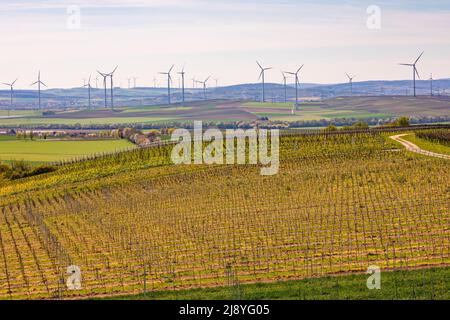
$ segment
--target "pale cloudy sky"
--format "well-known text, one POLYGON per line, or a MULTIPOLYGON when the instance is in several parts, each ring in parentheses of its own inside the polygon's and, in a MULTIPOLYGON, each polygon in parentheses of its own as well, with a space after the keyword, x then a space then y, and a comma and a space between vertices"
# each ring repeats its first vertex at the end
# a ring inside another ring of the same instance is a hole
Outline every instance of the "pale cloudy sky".
POLYGON ((398 62, 413 62, 422 50, 426 52, 418 67, 423 78, 429 78, 431 71, 438 78, 450 77, 450 1, 392 0, 388 1, 270 0, 76 0, 67 1, 38 0, 1 0, 0 13, 1 46, 0 65, 0 82, 11 81, 19 77, 18 88, 28 88, 40 69, 44 81, 51 87, 71 87, 80 85, 91 73, 94 77, 96 69, 110 71, 118 64, 117 83, 127 87, 127 77, 139 76, 138 85, 152 86, 154 75, 163 85, 163 77, 156 74, 175 64, 178 71, 185 62, 188 77, 205 78, 211 74, 222 85, 257 81, 259 72, 255 60, 275 69, 267 73, 267 82, 281 82, 280 69, 292 70, 305 63, 302 82, 331 83, 346 81, 345 72, 358 75, 357 80, 396 79, 411 79, 409 68, 397 66, 398 62), (381 10, 381 30, 372 30, 367 27, 367 8, 376 4, 381 10), (76 13, 68 13, 68 8, 74 5, 80 7, 80 29, 67 28, 78 20, 76 13))

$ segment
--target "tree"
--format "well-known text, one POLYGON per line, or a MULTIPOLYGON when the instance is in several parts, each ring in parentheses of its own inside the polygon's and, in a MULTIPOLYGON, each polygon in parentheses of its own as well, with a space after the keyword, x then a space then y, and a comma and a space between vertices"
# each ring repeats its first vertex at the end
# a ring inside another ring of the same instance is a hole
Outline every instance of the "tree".
POLYGON ((410 122, 409 118, 405 117, 402 117, 396 120, 396 125, 402 127, 408 127, 410 126, 410 122))

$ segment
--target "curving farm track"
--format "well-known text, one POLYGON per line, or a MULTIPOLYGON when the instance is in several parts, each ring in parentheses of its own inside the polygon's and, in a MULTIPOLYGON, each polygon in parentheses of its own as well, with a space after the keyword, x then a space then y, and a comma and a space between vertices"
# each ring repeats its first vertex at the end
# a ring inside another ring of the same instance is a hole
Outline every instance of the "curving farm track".
POLYGON ((390 136, 391 139, 400 143, 409 151, 420 154, 428 156, 446 159, 450 159, 450 155, 446 155, 432 152, 425 150, 422 149, 416 145, 408 141, 401 138, 402 137, 407 135, 409 134, 399 134, 401 135, 390 136))

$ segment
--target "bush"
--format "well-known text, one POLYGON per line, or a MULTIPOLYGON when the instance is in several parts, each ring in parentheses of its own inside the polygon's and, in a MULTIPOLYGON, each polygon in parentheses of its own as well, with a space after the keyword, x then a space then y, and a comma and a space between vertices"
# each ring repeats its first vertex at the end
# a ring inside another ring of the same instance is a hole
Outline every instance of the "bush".
POLYGON ((56 167, 47 165, 42 165, 40 166, 35 168, 30 172, 29 176, 32 176, 39 175, 56 171, 56 167))
POLYGON ((439 129, 437 130, 418 132, 416 133, 416 137, 427 140, 432 142, 439 143, 443 145, 450 146, 450 130, 443 129, 439 129))
POLYGON ((23 161, 15 161, 10 165, 0 163, 0 175, 4 179, 11 180, 15 180, 27 177, 39 175, 56 171, 56 167, 51 166, 47 165, 42 165, 34 168, 30 166, 30 165, 23 161))
POLYGON ((326 132, 333 132, 338 131, 338 128, 334 125, 330 125, 324 129, 326 132))
POLYGON ((0 163, 0 174, 2 174, 7 172, 11 170, 11 167, 6 164, 0 163))
POLYGON ((396 120, 396 122, 397 126, 404 127, 409 127, 410 125, 410 123, 409 118, 405 117, 402 117, 396 120))

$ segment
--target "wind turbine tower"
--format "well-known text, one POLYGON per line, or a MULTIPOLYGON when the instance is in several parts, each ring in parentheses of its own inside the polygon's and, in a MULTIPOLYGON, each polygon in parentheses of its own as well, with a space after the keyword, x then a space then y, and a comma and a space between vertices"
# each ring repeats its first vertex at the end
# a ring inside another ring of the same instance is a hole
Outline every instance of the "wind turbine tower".
POLYGON ((96 71, 103 77, 104 91, 104 105, 106 109, 107 107, 107 79, 109 75, 101 72, 100 71, 96 71))
POLYGON ((414 63, 410 64, 400 63, 399 65, 405 66, 409 66, 413 68, 413 81, 414 93, 414 97, 416 97, 416 74, 419 79, 420 79, 420 76, 417 70, 417 68, 416 66, 418 62, 421 58, 424 53, 423 51, 419 56, 414 63))
POLYGON ((295 110, 297 110, 298 106, 298 87, 300 82, 299 81, 299 74, 302 69, 304 65, 303 65, 295 72, 286 72, 289 74, 293 75, 295 78, 295 89, 296 93, 295 106, 295 110))
POLYGON ((347 77, 348 77, 350 86, 350 91, 352 97, 353 95, 353 81, 356 76, 351 77, 348 73, 346 73, 347 77))
POLYGON ((38 101, 39 109, 41 109, 41 85, 42 85, 46 87, 48 86, 40 80, 40 70, 38 73, 38 80, 32 84, 30 85, 32 86, 36 84, 38 85, 38 101))
POLYGON ((283 78, 284 88, 284 103, 287 103, 287 79, 286 75, 282 70, 281 73, 283 78))
POLYGON ((167 75, 168 87, 167 85, 168 93, 168 103, 170 106, 171 102, 170 85, 172 80, 171 76, 171 72, 174 67, 174 65, 172 65, 168 72, 160 72, 160 74, 167 75))
POLYGON ((181 75, 181 79, 182 95, 182 104, 184 107, 185 103, 185 73, 184 69, 185 71, 185 67, 184 65, 182 71, 177 74, 179 74, 181 75))
POLYGON ((91 84, 91 76, 89 76, 89 79, 86 85, 83 86, 88 88, 88 109, 91 109, 91 87, 92 89, 91 84))
POLYGON ((15 81, 9 84, 10 83, 2 83, 5 85, 10 87, 10 108, 8 110, 8 118, 10 115, 10 110, 14 109, 13 108, 13 102, 14 92, 14 88, 13 88, 15 83, 16 83, 18 79, 15 80, 15 81))
POLYGON ((430 94, 431 96, 435 95, 433 93, 433 79, 434 81, 433 76, 433 74, 431 74, 429 81, 430 79, 430 94))
POLYGON ((117 65, 114 70, 110 73, 108 75, 110 78, 110 83, 111 89, 110 87, 111 93, 111 110, 114 110, 114 89, 113 78, 114 74, 118 67, 117 65))
POLYGON ((264 68, 261 65, 257 60, 256 62, 257 64, 261 70, 259 77, 259 79, 262 79, 262 101, 264 104, 265 100, 265 71, 272 69, 272 67, 264 68))
POLYGON ((206 101, 207 99, 207 83, 210 78, 210 75, 206 80, 202 82, 203 81, 196 81, 199 83, 203 85, 204 100, 206 101))

